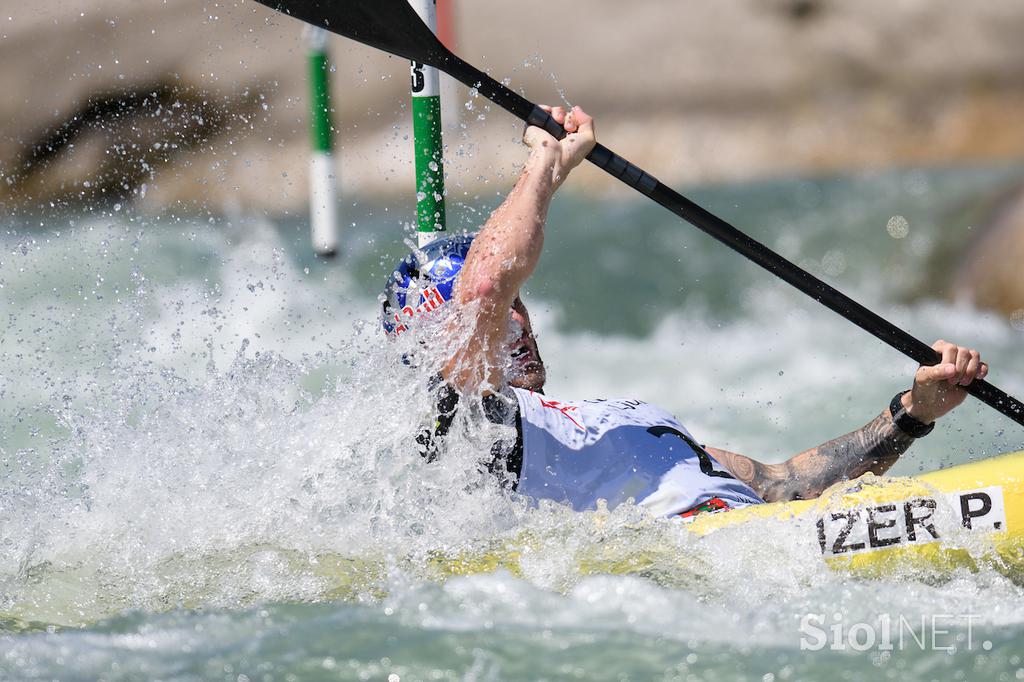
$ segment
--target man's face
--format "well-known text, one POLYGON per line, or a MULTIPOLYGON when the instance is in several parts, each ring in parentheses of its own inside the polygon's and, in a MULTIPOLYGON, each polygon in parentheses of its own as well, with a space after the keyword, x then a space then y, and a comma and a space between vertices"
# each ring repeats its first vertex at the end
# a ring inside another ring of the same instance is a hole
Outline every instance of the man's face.
POLYGON ((510 310, 510 332, 511 338, 509 348, 511 359, 511 368, 507 382, 514 387, 535 391, 541 391, 546 381, 546 372, 533 332, 529 314, 521 299, 517 295, 510 310))

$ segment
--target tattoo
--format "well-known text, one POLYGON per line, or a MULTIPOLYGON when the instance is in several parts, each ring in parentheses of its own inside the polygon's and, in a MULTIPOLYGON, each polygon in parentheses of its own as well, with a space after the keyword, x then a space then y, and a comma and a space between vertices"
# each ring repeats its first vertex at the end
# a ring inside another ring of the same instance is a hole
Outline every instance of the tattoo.
POLYGON ((709 447, 711 454, 739 479, 748 484, 767 502, 814 498, 836 482, 855 478, 869 472, 881 474, 888 470, 915 440, 901 431, 894 424, 887 408, 880 415, 860 429, 803 452, 782 463, 765 464, 737 454, 709 447))

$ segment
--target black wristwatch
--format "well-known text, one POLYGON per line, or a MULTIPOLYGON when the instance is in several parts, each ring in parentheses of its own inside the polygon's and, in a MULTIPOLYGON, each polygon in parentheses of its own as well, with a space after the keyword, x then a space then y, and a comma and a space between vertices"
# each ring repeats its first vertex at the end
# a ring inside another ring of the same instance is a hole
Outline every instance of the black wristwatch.
POLYGON ((895 395, 891 402, 889 407, 892 417, 894 425, 901 431, 912 438, 920 438, 926 436, 934 429, 935 425, 934 421, 928 424, 922 422, 908 413, 902 403, 902 396, 909 391, 904 391, 895 395))

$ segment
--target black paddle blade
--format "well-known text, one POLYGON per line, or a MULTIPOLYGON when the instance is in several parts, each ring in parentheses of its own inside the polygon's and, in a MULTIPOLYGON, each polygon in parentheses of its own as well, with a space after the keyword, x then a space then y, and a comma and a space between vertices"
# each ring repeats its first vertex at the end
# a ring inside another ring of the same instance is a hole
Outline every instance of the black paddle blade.
POLYGON ((437 68, 501 106, 523 120, 544 127, 559 138, 564 137, 565 131, 545 112, 521 96, 457 57, 443 45, 423 22, 406 0, 256 0, 272 9, 383 51, 437 68))
POLYGON ((406 0, 256 0, 268 7, 324 29, 395 55, 443 69, 451 54, 424 23, 406 0))

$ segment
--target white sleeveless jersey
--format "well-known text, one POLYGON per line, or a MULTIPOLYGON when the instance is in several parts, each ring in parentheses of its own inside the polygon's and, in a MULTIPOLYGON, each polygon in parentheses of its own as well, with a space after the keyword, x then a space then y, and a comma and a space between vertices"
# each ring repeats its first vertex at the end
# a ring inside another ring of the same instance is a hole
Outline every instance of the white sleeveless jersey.
POLYGON ((513 389, 519 404, 522 424, 523 458, 517 489, 519 493, 538 499, 549 499, 567 504, 577 511, 595 509, 597 500, 605 499, 610 509, 630 498, 657 515, 676 515, 715 497, 735 508, 764 502, 750 487, 733 477, 703 449, 670 413, 640 400, 600 399, 573 402, 556 400, 527 390, 513 389))

